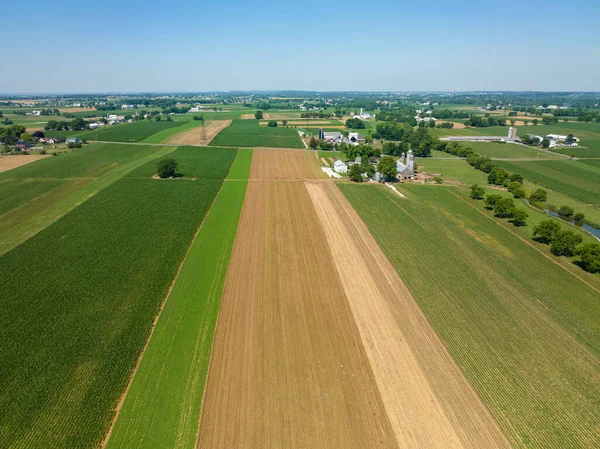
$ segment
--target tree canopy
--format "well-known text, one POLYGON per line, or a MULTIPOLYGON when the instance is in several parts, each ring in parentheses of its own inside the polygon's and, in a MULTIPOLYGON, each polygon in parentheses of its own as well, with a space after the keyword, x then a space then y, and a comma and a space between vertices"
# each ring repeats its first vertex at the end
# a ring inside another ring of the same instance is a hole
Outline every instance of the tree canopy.
POLYGON ((176 160, 172 158, 165 158, 158 162, 157 167, 157 173, 160 178, 166 178, 175 177, 177 174, 177 170, 178 164, 176 160))

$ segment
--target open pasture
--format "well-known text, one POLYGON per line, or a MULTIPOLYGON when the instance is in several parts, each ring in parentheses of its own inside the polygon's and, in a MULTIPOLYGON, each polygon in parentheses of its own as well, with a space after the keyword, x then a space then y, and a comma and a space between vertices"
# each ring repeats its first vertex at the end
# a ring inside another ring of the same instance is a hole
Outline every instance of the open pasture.
POLYGON ((600 204, 600 167, 576 161, 517 161, 513 162, 505 161, 500 162, 501 166, 512 172, 518 173, 535 183, 546 187, 588 204, 600 204))
MULTIPOLYGON (((401 198, 379 186, 340 184, 340 188, 349 200, 404 281, 448 349, 515 447, 555 447, 588 448, 600 445, 600 436, 597 431, 600 358, 600 305, 597 292, 498 224, 479 202, 471 202, 464 193, 452 187, 405 185, 400 188, 407 197, 401 198)), ((586 278, 599 289, 600 281, 591 275, 586 278)))
POLYGON ((251 150, 241 150, 234 162, 230 176, 237 179, 224 183, 206 219, 198 232, 161 313, 116 421, 107 446, 107 449, 159 447, 190 449, 195 446, 198 424, 215 327, 232 248, 244 199, 252 154, 251 150))
POLYGON ((154 318, 193 236, 221 185, 222 180, 201 180, 190 182, 163 182, 151 179, 121 179, 24 243, 0 257, 0 268, 5 275, 0 301, 0 354, 4 361, 0 376, 0 439, 7 448, 61 448, 98 447, 114 415, 114 408, 127 383, 152 326, 154 318), (35 270, 35 277, 27 267, 35 270))
MULTIPOLYGON (((229 148, 189 147, 179 147, 173 152, 169 154, 169 158, 174 158, 178 164, 177 172, 186 179, 222 179, 226 176, 230 166, 236 155, 236 150, 229 148)), ((156 173, 157 165, 157 161, 151 161, 128 173, 126 177, 153 177, 156 173)))
POLYGON ((219 146, 248 147, 269 147, 292 148, 304 148, 296 129, 276 127, 277 128, 260 127, 257 121, 253 120, 233 120, 230 126, 222 130, 212 141, 210 145, 219 146))

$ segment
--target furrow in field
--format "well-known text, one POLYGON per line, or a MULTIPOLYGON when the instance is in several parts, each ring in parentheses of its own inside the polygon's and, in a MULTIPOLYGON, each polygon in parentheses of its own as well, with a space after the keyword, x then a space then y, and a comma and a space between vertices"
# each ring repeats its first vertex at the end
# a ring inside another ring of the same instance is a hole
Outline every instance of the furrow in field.
POLYGON ((323 228, 303 182, 276 182, 282 176, 303 176, 310 173, 301 153, 286 152, 286 159, 272 151, 256 151, 254 157, 251 177, 262 181, 249 183, 221 304, 203 408, 197 447, 214 449, 263 448, 398 448, 396 441, 339 277, 336 272, 323 228))
POLYGON ((384 403, 400 447, 415 448, 505 448, 510 447, 487 410, 450 355, 402 281, 354 210, 332 182, 310 182, 306 185, 322 225, 345 292, 357 324, 384 403))

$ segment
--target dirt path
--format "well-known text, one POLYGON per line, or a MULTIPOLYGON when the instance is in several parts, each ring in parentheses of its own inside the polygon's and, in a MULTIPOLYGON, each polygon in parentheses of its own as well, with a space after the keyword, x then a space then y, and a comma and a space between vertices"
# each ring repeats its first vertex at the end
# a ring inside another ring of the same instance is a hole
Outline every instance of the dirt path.
POLYGON ((231 124, 232 120, 209 120, 201 126, 195 127, 189 130, 183 131, 174 135, 167 139, 164 143, 171 144, 208 146, 210 143, 219 132, 231 124))
MULTIPOLYGON (((249 184, 223 296, 215 338, 200 426, 198 447, 209 449, 292 449, 296 448, 333 449, 398 448, 355 324, 316 212, 303 182, 279 182, 280 177, 300 161, 293 157, 289 166, 275 151, 254 152, 251 177, 258 181, 249 184)), ((284 152, 287 158, 294 153, 284 152)))
POLYGON ((9 156, 0 156, 0 173, 28 164, 35 161, 49 157, 49 155, 11 155, 9 156))
POLYGON ((364 224, 333 182, 307 183, 307 188, 316 208, 346 294, 357 324, 388 414, 395 431, 400 447, 417 448, 505 448, 510 447, 485 407, 446 349, 393 267, 382 252, 364 224))

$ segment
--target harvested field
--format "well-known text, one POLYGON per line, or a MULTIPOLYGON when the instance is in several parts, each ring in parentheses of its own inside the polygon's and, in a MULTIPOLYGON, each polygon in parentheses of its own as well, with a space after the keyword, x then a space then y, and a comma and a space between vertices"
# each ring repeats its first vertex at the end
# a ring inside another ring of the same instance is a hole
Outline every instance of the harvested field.
MULTIPOLYGON (((224 292, 215 339, 200 427, 198 447, 214 449, 297 448, 398 448, 340 282, 327 247, 327 241, 303 182, 251 182, 248 187, 224 292)), ((277 179, 276 174, 268 174, 265 168, 279 166, 280 160, 276 152, 255 152, 252 168, 253 176, 260 172, 265 179, 277 179)))
POLYGON ((257 150, 254 153, 250 176, 250 180, 293 180, 314 179, 315 175, 306 163, 303 151, 277 150, 257 150))
POLYGON ((210 120, 202 125, 176 134, 167 139, 165 143, 179 144, 184 145, 194 145, 207 146, 219 132, 231 124, 232 120, 210 120))
POLYGON ((266 113, 263 113, 263 119, 270 120, 271 118, 270 114, 266 113))
POLYGON ((242 114, 241 117, 241 119, 246 120, 256 119, 254 114, 242 114))
POLYGON ((47 155, 16 155, 11 156, 0 156, 0 173, 28 164, 35 161, 49 157, 51 157, 47 155))
POLYGON ((336 267, 362 337, 385 406, 399 443, 400 447, 487 448, 506 448, 510 447, 481 401, 450 355, 410 293, 361 220, 332 181, 306 184, 326 234, 336 267))
MULTIPOLYGON (((454 128, 452 129, 463 129, 467 127, 463 124, 465 123, 455 122, 450 122, 454 124, 454 128)), ((438 120, 436 123, 436 125, 440 123, 442 123, 446 121, 447 120, 438 120)))
POLYGON ((329 167, 330 165, 329 163, 325 158, 321 157, 320 159, 325 166, 329 167))

